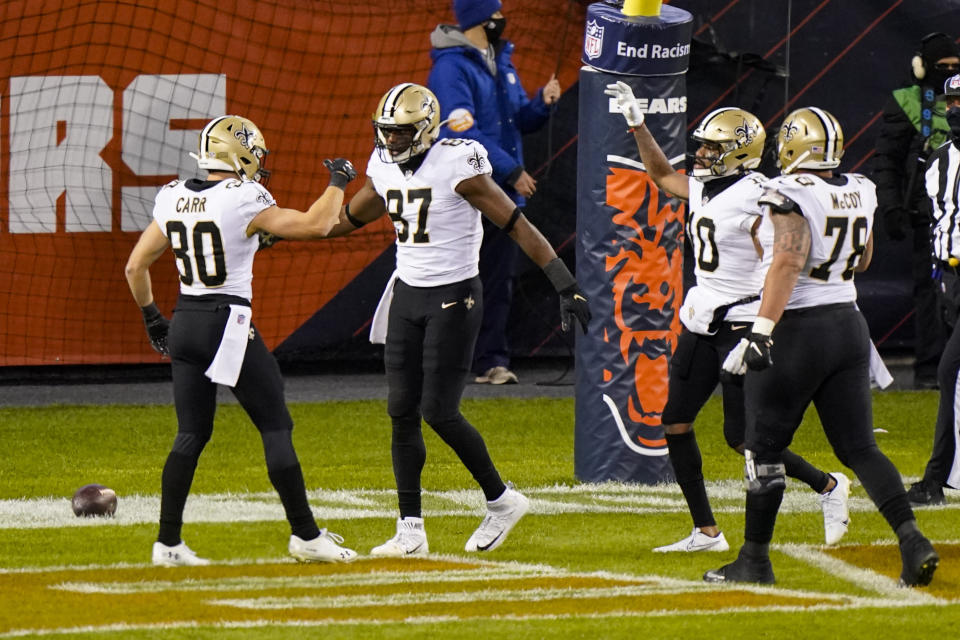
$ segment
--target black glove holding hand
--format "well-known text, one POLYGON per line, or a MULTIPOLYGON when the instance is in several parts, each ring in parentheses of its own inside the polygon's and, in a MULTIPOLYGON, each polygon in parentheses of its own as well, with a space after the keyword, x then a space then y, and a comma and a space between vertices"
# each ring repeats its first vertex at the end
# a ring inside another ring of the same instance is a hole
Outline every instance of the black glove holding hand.
POLYGON ((151 346, 156 351, 163 355, 169 355, 167 340, 169 325, 169 321, 159 310, 155 302, 141 308, 144 322, 151 346))
POLYGON ((900 206, 894 206, 884 210, 883 214, 885 230, 887 235, 891 240, 898 241, 904 239, 906 230, 909 225, 909 214, 907 210, 900 206))
POLYGON ((587 332, 588 324, 591 318, 588 302, 579 287, 575 279, 560 258, 556 258, 543 267, 543 271, 559 294, 560 302, 561 330, 567 332, 574 324, 574 319, 579 323, 584 334, 587 332))
POLYGON ((257 230, 258 238, 258 250, 268 249, 284 238, 263 230, 257 230))
POLYGON ((771 336, 760 333, 751 332, 746 336, 747 344, 743 356, 744 363, 751 369, 757 371, 763 370, 768 368, 773 365, 772 356, 772 349, 773 341, 771 336))
POLYGON ((358 174, 348 159, 341 158, 334 159, 325 159, 323 162, 324 166, 330 171, 330 186, 332 186, 344 189, 349 182, 356 178, 358 174))

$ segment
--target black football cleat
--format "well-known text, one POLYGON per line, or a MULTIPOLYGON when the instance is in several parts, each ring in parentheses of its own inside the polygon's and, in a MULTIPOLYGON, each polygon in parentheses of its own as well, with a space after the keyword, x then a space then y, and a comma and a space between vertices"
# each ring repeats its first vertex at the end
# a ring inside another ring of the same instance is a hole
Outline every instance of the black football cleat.
POLYGON ((734 562, 714 570, 707 571, 703 577, 704 581, 712 583, 741 583, 774 584, 775 580, 771 562, 768 557, 761 559, 750 559, 740 556, 734 562))
POLYGON ((921 534, 917 533, 904 538, 900 543, 900 549, 902 561, 902 571, 899 583, 900 587, 926 586, 930 583, 940 559, 929 540, 921 534))
POLYGON ((915 507, 932 506, 945 504, 946 500, 944 495, 942 486, 934 481, 926 480, 922 480, 911 485, 907 492, 907 496, 911 506, 915 507))

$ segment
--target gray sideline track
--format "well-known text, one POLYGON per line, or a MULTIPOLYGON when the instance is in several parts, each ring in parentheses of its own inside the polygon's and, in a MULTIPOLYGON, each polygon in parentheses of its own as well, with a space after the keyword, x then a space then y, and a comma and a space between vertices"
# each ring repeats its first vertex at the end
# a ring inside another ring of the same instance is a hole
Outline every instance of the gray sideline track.
MULTIPOLYGON (((9 378, 0 383, 0 407, 65 405, 144 404, 172 404, 172 385, 169 379, 125 382, 116 380, 83 383, 82 379, 63 383, 28 382, 24 384, 9 378)), ((352 372, 348 362, 329 372, 306 374, 285 374, 287 402, 321 402, 378 399, 386 400, 387 393, 385 376, 382 371, 372 371, 369 365, 357 368, 359 372, 352 372)), ((561 359, 535 359, 515 361, 513 368, 520 380, 519 384, 493 385, 467 382, 464 398, 541 397, 575 397, 573 360, 561 359)), ((895 380, 888 390, 911 390, 913 386, 912 359, 899 357, 887 359, 886 364, 895 380)), ((227 388, 220 387, 219 399, 222 404, 237 402, 227 388)))
MULTIPOLYGON (((65 405, 148 404, 173 404, 172 383, 167 379, 159 380, 126 382, 113 380, 88 383, 77 381, 55 383, 29 382, 25 384, 9 380, 0 386, 0 407, 65 405)), ((336 371, 311 374, 285 374, 286 397, 288 402, 318 402, 377 399, 386 400, 387 392, 384 372, 371 371, 369 366, 361 367, 362 373, 351 373, 347 365, 336 371)), ((565 361, 552 360, 548 362, 517 362, 513 368, 520 380, 519 384, 493 385, 467 382, 464 398, 535 397, 574 397, 574 373, 572 361, 568 369, 565 361)), ((221 403, 237 403, 227 388, 221 386, 218 398, 221 403)))

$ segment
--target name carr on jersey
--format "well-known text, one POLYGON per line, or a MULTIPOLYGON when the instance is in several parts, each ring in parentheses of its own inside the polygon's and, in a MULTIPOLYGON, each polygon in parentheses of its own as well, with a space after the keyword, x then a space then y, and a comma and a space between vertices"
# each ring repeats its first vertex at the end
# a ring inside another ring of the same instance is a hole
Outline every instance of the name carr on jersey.
POLYGON ((190 198, 186 197, 182 197, 177 199, 175 207, 178 213, 205 213, 206 197, 194 197, 190 198))

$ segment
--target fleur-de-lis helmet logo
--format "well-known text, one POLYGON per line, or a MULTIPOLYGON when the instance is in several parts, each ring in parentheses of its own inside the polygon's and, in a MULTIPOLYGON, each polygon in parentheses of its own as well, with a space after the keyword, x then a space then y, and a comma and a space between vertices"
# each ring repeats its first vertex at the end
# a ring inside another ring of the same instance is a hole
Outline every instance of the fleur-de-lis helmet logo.
POLYGON ((744 118, 741 124, 734 129, 734 133, 738 142, 738 146, 745 146, 750 144, 754 140, 756 133, 750 126, 746 119, 744 118))
POLYGON ((799 132, 799 127, 793 124, 793 120, 786 122, 782 125, 782 134, 784 142, 788 142, 792 140, 793 136, 799 132))
POLYGON ((421 109, 428 117, 425 119, 429 122, 433 118, 435 111, 435 102, 429 98, 429 96, 424 95, 423 100, 421 104, 421 109))
POLYGON ((247 149, 251 148, 250 140, 254 134, 242 124, 240 129, 235 131, 234 135, 238 140, 243 147, 247 149))

